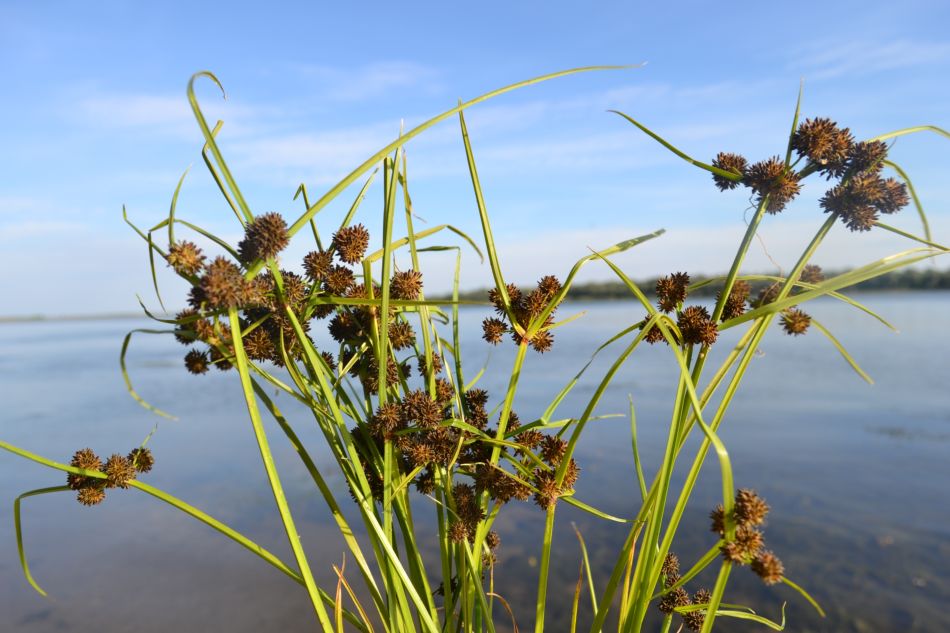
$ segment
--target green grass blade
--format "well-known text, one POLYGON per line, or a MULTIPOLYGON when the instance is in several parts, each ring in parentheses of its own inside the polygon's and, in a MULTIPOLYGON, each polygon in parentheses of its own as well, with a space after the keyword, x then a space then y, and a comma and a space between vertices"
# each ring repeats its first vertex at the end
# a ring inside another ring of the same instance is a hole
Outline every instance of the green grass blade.
POLYGON ((646 501, 647 490, 645 479, 642 468, 637 437, 637 430, 635 409, 632 396, 628 395, 630 406, 631 436, 632 438, 632 450, 636 474, 641 494, 641 503, 646 501))
POLYGON ((694 159, 675 147, 660 136, 625 113, 615 110, 607 110, 610 112, 621 116, 676 155, 687 162, 719 176, 733 181, 737 181, 741 180, 741 176, 734 173, 720 169, 700 161, 694 159))
POLYGON ((14 518, 17 546, 21 568, 26 579, 33 588, 41 595, 46 597, 47 593, 40 587, 33 577, 27 562, 23 540, 21 520, 21 501, 26 498, 46 494, 71 490, 69 486, 57 486, 38 489, 27 492, 20 495, 15 499, 14 506, 14 518))
POLYGON ((839 353, 857 374, 869 384, 874 384, 873 380, 858 364, 850 354, 829 330, 818 321, 812 317, 811 322, 821 333, 825 335, 828 339, 835 347, 839 353))
POLYGON ((950 249, 946 246, 933 242, 926 238, 922 238, 894 227, 878 221, 874 224, 878 227, 906 238, 926 245, 942 251, 950 251, 950 249))
POLYGON ((590 595, 593 612, 597 610, 597 603, 595 586, 593 581, 593 577, 585 542, 581 533, 576 524, 572 522, 572 527, 577 537, 581 549, 583 570, 586 572, 588 586, 590 590, 590 595))
POLYGON ((931 242, 932 236, 927 218, 921 202, 913 185, 908 175, 900 166, 893 162, 885 159, 883 164, 895 170, 899 175, 906 185, 922 223, 926 240, 931 242))
POLYGON ((124 382, 129 393, 133 399, 146 409, 162 417, 172 420, 177 420, 177 417, 161 410, 145 401, 133 388, 126 364, 126 356, 132 335, 136 333, 157 334, 168 334, 173 332, 169 330, 136 329, 127 333, 123 341, 120 353, 120 367, 124 382))
POLYGON ((884 134, 868 139, 868 142, 884 140, 914 133, 927 131, 935 133, 946 138, 950 139, 950 132, 947 131, 939 127, 931 125, 922 125, 898 130, 884 134))
POLYGON ((795 583, 783 576, 780 581, 796 591, 808 601, 812 605, 822 618, 826 617, 826 614, 818 602, 806 591, 801 587, 795 583))

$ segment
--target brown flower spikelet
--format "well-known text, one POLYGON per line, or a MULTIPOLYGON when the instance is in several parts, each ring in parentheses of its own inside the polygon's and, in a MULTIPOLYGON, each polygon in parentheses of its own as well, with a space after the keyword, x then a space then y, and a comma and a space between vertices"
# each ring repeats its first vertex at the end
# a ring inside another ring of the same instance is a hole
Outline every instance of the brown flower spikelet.
POLYGON ((370 236, 368 230, 361 224, 357 224, 352 226, 342 228, 333 235, 331 244, 340 259, 346 263, 353 264, 361 261, 368 247, 370 236))
POLYGON ((712 321, 706 308, 701 306, 689 306, 680 313, 677 323, 685 343, 690 344, 712 345, 718 337, 718 329, 712 321))
POLYGON ((768 196, 766 211, 771 214, 779 213, 800 192, 801 186, 797 174, 787 169, 784 163, 778 156, 758 162, 749 167, 743 182, 759 195, 759 202, 768 196))
MULTIPOLYGON (((644 340, 651 345, 661 342, 667 342, 660 328, 654 324, 649 330, 644 337, 644 340)), ((649 320, 648 316, 642 321, 641 330, 645 327, 649 320)))
POLYGON ((219 255, 208 266, 206 271, 201 280, 201 288, 208 302, 212 307, 222 309, 238 306, 244 294, 245 281, 238 267, 232 262, 219 255))
POLYGON ((656 294, 658 301, 658 306, 661 311, 668 313, 672 312, 675 308, 685 300, 687 293, 690 278, 688 274, 683 272, 677 272, 665 277, 658 279, 656 283, 656 294))
POLYGON ((748 489, 739 489, 736 494, 735 499, 735 503, 733 512, 737 525, 742 526, 755 526, 760 525, 764 522, 769 510, 769 505, 754 490, 748 489))
POLYGON ((86 506, 92 506, 101 503, 105 497, 105 493, 102 485, 97 485, 93 484, 79 489, 77 496, 79 503, 86 506))
POLYGON ((338 296, 343 295, 355 284, 355 278, 353 273, 348 267, 336 265, 330 268, 323 283, 326 291, 330 294, 338 296))
POLYGON ((266 260, 274 257, 289 244, 289 236, 287 224, 279 213, 271 212, 253 218, 245 227, 245 238, 238 243, 238 250, 240 258, 244 263, 250 263, 258 259, 266 260))
POLYGON ((824 281, 825 277, 823 272, 820 266, 811 264, 809 264, 804 267, 800 276, 802 282, 816 284, 824 281))
POLYGON ((752 571, 758 575, 766 585, 773 585, 781 581, 784 573, 784 567, 780 559, 770 551, 765 550, 760 552, 752 562, 751 567, 752 571))
POLYGON ((801 156, 805 156, 829 177, 840 177, 844 172, 853 144, 853 138, 848 128, 841 129, 830 119, 820 117, 812 119, 806 119, 798 128, 792 138, 792 148, 801 156))
MULTIPOLYGON (((741 177, 744 176, 747 165, 747 160, 741 155, 730 153, 720 152, 712 162, 712 166, 725 171, 733 173, 741 177)), ((725 177, 714 173, 712 176, 716 186, 722 191, 730 190, 738 187, 741 183, 741 178, 734 180, 725 177)))
MULTIPOLYGON (((706 619, 706 609, 699 609, 682 613, 682 618, 685 626, 691 631, 697 632, 701 631, 706 619)), ((710 592, 704 589, 700 589, 693 595, 692 604, 708 604, 711 598, 710 592)))
POLYGON ((722 536, 725 534, 725 520, 724 509, 721 503, 710 513, 711 527, 711 531, 722 536))
POLYGON ((107 476, 105 484, 107 488, 128 488, 128 481, 135 479, 136 471, 131 462, 124 456, 117 454, 113 454, 106 462, 103 470, 107 476))
POLYGON ((786 334, 796 336, 805 334, 811 323, 811 317, 803 311, 797 308, 790 308, 783 311, 781 317, 781 325, 786 334))
MULTIPOLYGON (((94 470, 98 471, 102 469, 101 459, 89 448, 84 448, 76 452, 71 460, 70 465, 76 468, 87 470, 94 470)), ((77 474, 69 473, 67 476, 67 483, 71 489, 76 490, 81 489, 86 484, 95 480, 86 476, 77 474)))
MULTIPOLYGON (((745 306, 749 296, 751 289, 750 285, 743 280, 736 280, 724 305, 721 319, 724 321, 741 316, 745 311, 745 306)), ((721 291, 717 296, 717 302, 721 299, 721 291)))
POLYGON ((402 321, 398 321, 391 324, 389 328, 389 339, 393 349, 400 350, 408 348, 413 346, 416 340, 414 330, 408 322, 402 321))
POLYGON ((661 572, 665 578, 665 585, 667 588, 679 580, 680 563, 678 558, 674 553, 669 552, 664 559, 661 572))
POLYGON ((724 558, 724 559, 742 565, 746 565, 750 563, 762 548, 764 544, 764 540, 761 532, 754 528, 746 526, 737 526, 735 533, 735 539, 724 544, 719 548, 724 558))
POLYGON ((172 267, 178 274, 188 276, 196 275, 203 267, 205 258, 200 248, 192 242, 188 241, 179 241, 170 245, 168 254, 166 258, 168 265, 172 267))
POLYGON ((197 375, 207 373, 209 366, 209 358, 207 353, 196 349, 192 349, 184 356, 184 362, 187 369, 190 373, 197 375))
POLYGON ((390 293, 393 298, 401 300, 415 300, 419 298, 422 288, 422 272, 411 270, 398 272, 393 275, 390 285, 390 293))
POLYGON ((304 256, 303 262, 303 266, 306 276, 312 281, 317 282, 325 279, 332 265, 332 252, 328 251, 313 251, 304 256))
POLYGON ((690 602, 690 597, 686 590, 682 587, 678 587, 663 596, 658 603, 658 609, 663 613, 667 615, 674 613, 675 607, 687 606, 690 602))
POLYGON ((143 447, 139 447, 133 449, 127 456, 128 461, 132 464, 136 471, 140 473, 147 473, 151 471, 154 465, 154 458, 150 449, 143 447))
POLYGON ((886 157, 888 149, 886 144, 882 141, 862 142, 857 143, 852 147, 848 161, 848 170, 854 173, 858 173, 870 171, 877 172, 881 170, 883 166, 883 161, 886 157))

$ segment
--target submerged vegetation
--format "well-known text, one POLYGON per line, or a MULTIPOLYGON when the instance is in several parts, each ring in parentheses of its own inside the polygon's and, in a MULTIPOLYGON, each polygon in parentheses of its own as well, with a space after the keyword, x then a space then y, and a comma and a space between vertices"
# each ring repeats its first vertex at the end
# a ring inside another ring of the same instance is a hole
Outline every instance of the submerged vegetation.
MULTIPOLYGON (((167 218, 140 235, 147 243, 153 269, 161 259, 189 284, 188 308, 169 319, 151 315, 182 345, 184 370, 199 376, 213 370, 232 372, 240 382, 267 478, 294 557, 293 565, 180 499, 137 480, 156 463, 144 442, 125 457, 115 454, 104 463, 91 449, 79 449, 68 466, 1 442, 4 449, 67 473, 67 485, 27 492, 16 501, 17 534, 21 499, 39 494, 73 490, 83 505, 97 505, 111 488, 135 488, 159 498, 245 546, 305 589, 322 631, 494 631, 496 624, 520 617, 493 588, 500 537, 493 527, 508 503, 532 503, 545 517, 544 532, 538 535, 537 609, 533 615, 535 631, 544 631, 554 527, 559 506, 569 504, 602 520, 624 523, 629 529, 609 576, 595 582, 582 538, 583 567, 574 598, 571 631, 577 626, 582 583, 591 594, 591 633, 616 625, 617 631, 641 631, 651 609, 663 614, 663 630, 711 631, 718 618, 741 618, 781 631, 785 625, 725 600, 732 569, 746 566, 767 585, 786 584, 821 611, 813 599, 787 576, 780 555, 768 549, 762 527, 770 506, 751 488, 736 488, 728 451, 718 435, 747 368, 768 328, 776 323, 791 337, 816 331, 828 338, 861 376, 865 374, 830 332, 801 307, 817 297, 831 297, 884 320, 842 292, 948 251, 932 239, 921 205, 902 170, 888 158, 887 138, 936 128, 912 128, 861 141, 827 118, 800 120, 797 106, 788 141, 776 156, 752 164, 739 154, 720 153, 708 164, 695 160, 626 114, 616 113, 691 164, 707 171, 720 191, 746 187, 756 208, 726 276, 699 279, 677 270, 641 288, 611 257, 660 236, 662 230, 615 244, 579 260, 569 272, 551 271, 529 289, 508 283, 494 241, 463 110, 497 94, 581 69, 525 81, 461 104, 406 133, 368 159, 315 202, 299 187, 305 211, 289 225, 281 213, 252 213, 215 140, 222 123, 209 127, 193 93, 194 80, 215 76, 199 72, 189 85, 189 99, 204 136, 204 161, 245 233, 238 245, 231 244, 176 216, 177 189, 167 218), (573 489, 585 466, 574 458, 577 445, 604 394, 642 343, 664 345, 679 368, 666 444, 657 472, 648 478, 642 469, 631 408, 634 473, 628 487, 641 500, 635 516, 615 518, 577 499, 573 489), (577 273, 587 264, 605 265, 642 316, 590 353, 614 359, 582 410, 559 413, 562 403, 592 363, 580 366, 576 378, 552 391, 545 411, 513 410, 527 354, 544 354, 557 344, 555 333, 574 319, 557 320, 556 311, 565 298, 578 296, 577 273), (440 121, 457 114, 482 230, 480 242, 447 224, 416 231, 402 145, 440 121), (336 591, 317 585, 272 456, 268 417, 293 447, 339 529, 357 573, 336 569, 336 591), (491 394, 463 373, 459 312, 460 249, 470 247, 488 260, 495 286, 485 296, 496 312, 481 324, 485 344, 515 347, 505 391, 491 394), (828 181, 815 234, 785 275, 744 275, 743 262, 760 223, 786 209, 809 177, 828 181), (856 235, 872 230, 891 231, 914 243, 910 249, 838 274, 824 274, 811 257, 838 221, 856 235), (683 571, 673 548, 682 518, 709 452, 718 460, 723 501, 710 511, 710 550, 683 571), (424 261, 428 252, 456 251, 456 286, 451 299, 426 299, 424 261), (351 498, 339 499, 294 428, 315 423, 351 498), (368 189, 379 174, 383 187, 382 235, 373 236, 357 217, 368 189), (366 173, 366 178, 342 222, 327 228, 317 214, 366 173), (880 221, 913 202, 924 224, 921 237, 880 221), (276 390, 303 404, 312 420, 290 420, 267 394, 276 390), (742 332, 718 368, 706 367, 710 351, 732 327, 742 332), (437 557, 423 557, 418 527, 431 520, 438 535, 437 557), (301 263, 282 261, 280 255, 295 238, 314 241, 301 263), (714 585, 687 589, 706 568, 719 566, 714 585), (319 350, 310 332, 325 327, 334 346, 319 350), (422 241, 452 233, 460 244, 428 245, 422 241), (713 307, 691 303, 697 297, 716 297, 713 307), (685 482, 672 476, 676 466, 686 470, 685 482)), ((148 409, 165 416, 135 393, 125 373, 131 394, 148 409)), ((34 582, 19 538, 24 573, 34 582)))

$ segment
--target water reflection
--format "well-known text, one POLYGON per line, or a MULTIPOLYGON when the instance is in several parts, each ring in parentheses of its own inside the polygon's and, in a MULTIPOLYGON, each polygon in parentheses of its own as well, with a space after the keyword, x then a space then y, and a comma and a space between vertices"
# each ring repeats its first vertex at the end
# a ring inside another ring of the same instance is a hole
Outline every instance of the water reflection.
MULTIPOLYGON (((789 577, 807 586, 830 612, 824 621, 786 587, 765 588, 747 569, 734 572, 727 600, 751 604, 763 615, 778 617, 785 600, 791 631, 949 631, 950 551, 947 493, 950 414, 948 340, 932 336, 933 323, 950 323, 950 302, 944 294, 863 296, 864 301, 888 315, 903 332, 897 337, 872 320, 829 301, 816 305, 813 314, 837 335, 878 384, 865 386, 816 332, 803 339, 768 336, 722 429, 740 486, 756 487, 773 506, 766 539, 784 561, 789 577)), ((35 632, 59 631, 274 630, 315 630, 305 594, 290 580, 210 529, 135 491, 112 491, 103 507, 82 508, 67 493, 28 499, 23 503, 27 550, 35 576, 51 595, 44 600, 20 576, 9 509, 0 525, 0 630, 35 632)), ((183 498, 233 526, 287 560, 292 560, 263 475, 235 376, 215 372, 196 379, 180 368, 183 349, 168 338, 137 335, 129 363, 137 389, 156 405, 178 414, 179 421, 161 422, 151 444, 159 463, 145 480, 183 498)), ((116 363, 122 335, 138 321, 11 324, 0 327, 0 381, 4 398, 3 439, 61 461, 86 444, 101 453, 128 452, 158 421, 127 397, 116 363)), ((535 416, 589 355, 591 347, 640 315, 627 304, 565 305, 565 313, 585 309, 587 316, 559 332, 553 352, 530 358, 515 409, 523 419, 535 416)), ((594 421, 579 448, 578 497, 617 516, 632 516, 640 499, 632 468, 628 422, 624 418, 594 421)), ((672 365, 664 349, 639 351, 598 408, 598 413, 625 413, 628 393, 635 398, 644 466, 648 473, 657 467, 670 414, 672 365)), ((623 526, 596 521, 563 503, 559 511, 548 615, 549 631, 562 630, 570 611, 580 558, 572 522, 585 534, 600 591, 625 534, 623 526)), ((512 604, 522 631, 531 628, 542 514, 531 504, 512 503, 496 524, 503 540, 495 579, 497 591, 512 604)), ((324 586, 333 587, 331 564, 340 562, 343 545, 291 448, 272 431, 274 449, 301 532, 324 586)), ((709 460, 674 547, 686 566, 713 544, 706 516, 719 495, 718 466, 709 460)), ((62 476, 5 454, 0 459, 0 499, 11 500, 25 490, 62 483, 62 476)), ((499 371, 480 384, 497 397, 504 385, 512 350, 486 346, 475 333, 463 342, 470 377, 486 362, 499 371)), ((559 411, 574 416, 586 403, 614 352, 608 351, 585 374, 559 411)), ((321 438, 304 411, 277 397, 306 444, 317 448, 321 438)), ((333 474, 325 451, 313 452, 342 503, 348 503, 343 482, 333 474)), ((728 622, 727 631, 753 630, 743 623, 728 622)), ((478 323, 480 311, 464 311, 466 322, 478 323)), ((589 622, 589 597, 583 595, 582 618, 589 622)), ((430 528, 422 528, 419 542, 433 539, 430 528)), ((418 513, 432 512, 425 499, 418 501, 418 513)))

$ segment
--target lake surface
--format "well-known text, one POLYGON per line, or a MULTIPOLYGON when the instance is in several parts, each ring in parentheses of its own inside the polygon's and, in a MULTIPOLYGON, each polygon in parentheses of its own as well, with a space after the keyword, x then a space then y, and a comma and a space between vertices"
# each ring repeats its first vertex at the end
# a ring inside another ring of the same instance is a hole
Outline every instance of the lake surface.
MULTIPOLYGON (((751 605, 759 613, 776 619, 787 600, 788 631, 950 631, 950 441, 950 294, 858 294, 901 330, 895 334, 870 317, 829 299, 812 304, 809 311, 836 335, 877 383, 866 385, 817 331, 796 339, 774 332, 767 336, 720 431, 732 458, 737 486, 756 488, 773 507, 766 531, 767 544, 784 560, 787 575, 810 591, 829 612, 822 620, 799 596, 783 586, 766 588, 746 568, 733 571, 726 600, 751 605)), ((204 525, 135 490, 111 491, 101 507, 81 507, 69 492, 30 498, 22 503, 26 550, 35 578, 50 594, 45 599, 32 590, 21 575, 13 529, 12 500, 23 491, 64 483, 63 475, 3 452, 0 461, 0 631, 83 631, 114 632, 316 630, 305 592, 285 576, 204 525)), ((0 439, 64 462, 80 447, 91 446, 102 455, 128 452, 159 424, 151 443, 157 468, 141 479, 180 497, 228 523, 288 561, 292 561, 263 471, 234 372, 196 377, 186 373, 180 360, 186 350, 169 336, 138 334, 133 338, 128 365, 136 388, 148 401, 179 416, 177 421, 163 421, 141 408, 127 394, 117 365, 122 338, 129 329, 153 326, 143 320, 0 324, 0 439)), ((530 354, 515 409, 522 419, 534 419, 588 358, 594 347, 643 314, 628 302, 563 305, 560 316, 586 310, 584 317, 558 330, 553 350, 544 355, 530 354)), ((636 404, 642 455, 648 480, 659 463, 670 415, 674 371, 668 350, 661 346, 637 350, 597 409, 598 413, 627 413, 629 393, 636 404)), ((640 497, 631 460, 629 421, 619 418, 592 422, 579 446, 578 498, 609 513, 630 518, 640 497)), ((626 529, 594 519, 562 503, 559 507, 547 630, 564 631, 577 578, 579 551, 570 523, 577 523, 589 546, 598 590, 602 589, 626 529)), ((543 514, 532 504, 513 502, 503 509, 497 524, 501 539, 495 589, 511 603, 522 630, 531 630, 543 514)), ((332 564, 339 564, 343 547, 303 469, 276 427, 268 428, 278 465, 315 572, 332 591, 332 564)), ((714 543, 706 516, 721 494, 717 463, 709 458, 674 545, 685 568, 714 543)), ((487 362, 489 370, 480 383, 499 402, 513 355, 510 344, 494 349, 479 339, 480 309, 463 310, 463 350, 468 378, 487 362)), ((619 347, 603 351, 559 409, 560 417, 578 416, 619 347)), ((285 397, 277 397, 306 444, 317 448, 321 441, 311 422, 285 397)), ((349 503, 342 480, 333 474, 327 454, 316 448, 315 457, 342 503, 349 503)), ((725 619, 716 630, 763 630, 725 619)), ((722 356, 736 336, 724 336, 716 351, 722 356)), ((421 499, 417 523, 432 509, 421 499)), ((713 583, 714 570, 690 586, 713 583)), ((431 537, 432 528, 421 528, 420 541, 431 537)))

